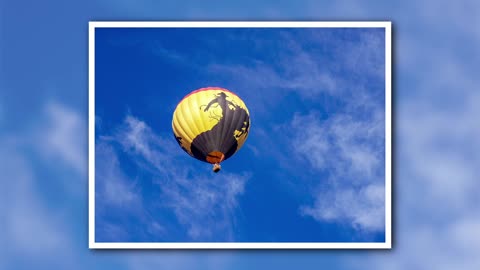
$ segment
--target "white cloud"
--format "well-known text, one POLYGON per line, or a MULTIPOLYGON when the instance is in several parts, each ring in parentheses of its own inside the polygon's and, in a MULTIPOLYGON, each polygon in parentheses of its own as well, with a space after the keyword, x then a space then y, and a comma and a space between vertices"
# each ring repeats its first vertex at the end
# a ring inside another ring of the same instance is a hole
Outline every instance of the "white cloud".
POLYGON ((383 144, 384 136, 382 130, 384 118, 374 112, 373 117, 362 120, 354 118, 350 115, 337 115, 325 120, 319 120, 318 115, 313 112, 306 116, 296 115, 291 123, 293 135, 290 146, 298 159, 308 162, 312 168, 325 174, 328 180, 322 184, 318 183, 317 192, 312 194, 314 201, 312 206, 302 206, 300 210, 301 214, 312 217, 317 220, 322 221, 346 223, 360 230, 373 231, 383 231, 385 223, 384 170, 383 144))
POLYGON ((224 173, 214 177, 198 177, 190 179, 181 179, 177 178, 175 182, 169 183, 162 187, 162 193, 165 207, 172 208, 179 221, 188 227, 188 235, 194 240, 213 239, 219 237, 223 237, 225 241, 233 241, 232 227, 234 226, 234 211, 237 206, 237 197, 243 193, 248 176, 224 173), (218 230, 228 234, 226 235, 218 235, 218 230))
POLYGON ((9 243, 8 254, 25 256, 30 260, 50 264, 70 266, 70 260, 73 256, 72 244, 68 229, 68 225, 65 220, 67 214, 65 209, 66 205, 54 204, 55 199, 50 203, 43 197, 40 190, 46 186, 55 185, 54 179, 39 179, 38 171, 34 169, 32 160, 37 154, 42 157, 47 156, 52 163, 49 163, 49 169, 56 169, 59 159, 71 168, 75 173, 84 174, 86 170, 86 141, 81 142, 87 129, 82 126, 81 117, 71 109, 55 102, 50 102, 45 105, 43 113, 37 118, 40 122, 25 122, 26 132, 2 133, 0 159, 0 170, 2 174, 2 196, 0 196, 0 204, 5 220, 2 224, 2 235, 5 239, 4 243, 9 243), (52 262, 52 258, 47 255, 61 253, 64 259, 52 262))
POLYGON ((480 95, 477 90, 480 83, 476 66, 479 57, 470 53, 479 46, 478 29, 464 26, 474 24, 480 17, 472 15, 472 10, 478 10, 478 1, 464 2, 460 5, 446 1, 426 1, 412 10, 415 18, 396 16, 398 21, 411 23, 395 24, 399 42, 397 47, 399 67, 397 86, 398 97, 395 102, 397 109, 396 119, 397 126, 396 130, 397 144, 395 181, 396 213, 393 249, 389 254, 370 254, 370 258, 351 259, 351 267, 357 269, 366 268, 364 263, 371 264, 369 268, 390 269, 480 269, 479 251, 480 245, 479 215, 480 211, 480 188, 478 184, 480 163, 480 126, 478 122, 480 95))
MULTIPOLYGON (((194 168, 183 161, 185 154, 179 150, 177 145, 173 138, 169 140, 158 135, 144 122, 133 116, 128 115, 112 136, 104 136, 100 154, 111 152, 115 143, 119 143, 131 160, 145 172, 149 173, 149 177, 144 176, 143 181, 149 181, 158 188, 158 198, 155 203, 149 202, 151 207, 160 207, 157 211, 171 212, 175 215, 179 223, 185 227, 186 234, 193 239, 203 240, 225 238, 224 240, 233 240, 234 214, 237 204, 237 197, 243 193, 245 183, 250 176, 246 174, 240 175, 225 172, 212 176, 210 170, 205 169, 205 173, 199 173, 194 168)), ((109 177, 105 174, 98 181, 106 183, 116 181, 113 194, 120 192, 127 198, 133 199, 138 196, 131 193, 132 187, 124 184, 119 185, 119 181, 125 182, 126 176, 119 171, 118 160, 113 157, 98 157, 106 162, 107 167, 116 169, 109 175, 115 177, 109 177)), ((165 231, 164 225, 157 222, 151 229, 160 228, 160 231, 165 231)), ((147 202, 143 201, 144 207, 148 207, 147 202)), ((149 223, 155 221, 150 219, 149 223)), ((110 168, 107 172, 112 172, 110 168)), ((104 199, 108 199, 108 195, 104 199)))
POLYGON ((145 45, 147 50, 151 51, 154 55, 158 56, 164 59, 169 59, 173 64, 178 65, 194 65, 197 63, 194 63, 185 55, 179 53, 172 49, 168 48, 164 45, 162 43, 160 40, 156 40, 151 44, 145 45))
MULTIPOLYGON (((476 92, 470 78, 473 74, 469 71, 457 65, 452 65, 456 69, 461 69, 456 72, 441 74, 444 87, 429 88, 439 92, 428 96, 421 96, 417 99, 404 103, 399 115, 399 126, 398 133, 403 145, 401 149, 402 157, 401 161, 410 174, 417 176, 416 188, 422 191, 425 210, 431 211, 431 215, 455 216, 465 214, 462 210, 469 209, 478 202, 476 194, 479 190, 477 183, 480 160, 480 141, 478 136, 480 129, 476 116, 480 114, 480 109, 477 104, 480 100, 480 94, 476 92), (439 200, 443 201, 443 207, 435 211, 430 210, 436 208, 436 204, 439 200), (458 85, 454 90, 448 86, 454 84, 458 85), (450 98, 451 92, 455 92, 455 97, 450 98)), ((409 200, 408 204, 416 204, 409 200)), ((436 85, 437 81, 430 83, 436 85)))
POLYGON ((45 120, 44 125, 38 126, 34 133, 38 137, 32 138, 35 142, 39 141, 43 143, 34 145, 40 148, 42 154, 45 154, 50 161, 55 163, 59 162, 64 163, 71 167, 79 174, 85 175, 87 171, 87 123, 86 118, 82 119, 81 115, 74 111, 70 108, 56 102, 49 102, 45 107, 45 120))
POLYGON ((385 206, 385 189, 383 185, 377 184, 372 184, 357 190, 350 188, 342 188, 338 190, 333 189, 316 194, 316 200, 314 206, 304 206, 299 209, 303 215, 311 216, 315 219, 321 221, 331 221, 344 222, 348 224, 352 224, 355 228, 362 230, 363 229, 367 230, 380 231, 384 230, 385 224, 384 220, 385 206))
MULTIPOLYGON (((286 46, 276 51, 277 57, 275 66, 255 59, 248 59, 248 65, 243 64, 234 64, 212 63, 208 66, 208 70, 214 73, 222 74, 230 76, 240 85, 253 89, 262 89, 262 91, 267 91, 271 94, 275 94, 278 89, 284 89, 297 92, 302 96, 311 97, 321 92, 334 93, 338 90, 336 79, 332 75, 327 65, 321 57, 305 50, 295 41, 295 37, 285 32, 278 36, 279 41, 286 46)), ((256 40, 257 43, 261 43, 261 40, 256 40)), ((250 91, 257 94, 257 91, 250 91)), ((263 41, 268 43, 268 40, 263 41)))
POLYGON ((113 205, 124 208, 134 207, 141 207, 141 200, 135 190, 135 182, 128 178, 121 169, 118 158, 112 146, 111 146, 106 142, 101 140, 95 145, 96 162, 96 166, 95 170, 97 187, 96 192, 97 192, 96 197, 101 198, 100 202, 113 205))
POLYGON ((144 122, 130 115, 127 115, 122 125, 118 128, 117 132, 113 135, 113 139, 121 144, 124 150, 125 151, 141 159, 156 171, 166 176, 173 170, 177 170, 175 166, 168 167, 167 164, 172 163, 172 159, 177 157, 182 153, 176 148, 178 147, 175 141, 164 138, 154 133, 154 131, 144 122))
MULTIPOLYGON (((129 241, 132 236, 132 231, 117 220, 125 220, 127 217, 141 223, 144 228, 139 239, 147 241, 153 237, 156 239, 165 235, 166 231, 161 221, 152 216, 141 193, 141 187, 137 184, 142 180, 135 176, 128 175, 122 167, 119 159, 119 155, 114 146, 116 142, 112 137, 101 136, 96 140, 95 151, 96 159, 95 176, 96 188, 95 192, 96 202, 96 233, 98 237, 97 241, 129 241), (110 218, 103 218, 106 216, 110 216, 110 218)), ((128 138, 129 142, 138 147, 146 153, 150 153, 146 146, 139 141, 133 135, 128 138)), ((138 126, 134 130, 138 131, 138 126)))
POLYGON ((320 170, 329 170, 334 169, 340 174, 348 173, 363 178, 372 178, 378 169, 383 166, 382 146, 384 137, 382 130, 384 118, 377 113, 374 118, 362 120, 358 120, 349 115, 344 115, 340 114, 324 120, 319 120, 318 116, 314 111, 307 115, 303 116, 296 114, 291 123, 291 128, 294 134, 291 145, 295 153, 301 158, 305 159, 313 167, 320 170))
MULTIPOLYGON (((64 219, 64 214, 60 208, 48 206, 36 191, 39 180, 35 175, 30 162, 25 156, 24 152, 26 145, 18 140, 7 137, 2 137, 0 157, 0 170, 2 174, 2 192, 0 198, 0 207, 2 214, 1 226, 3 243, 8 243, 8 248, 1 251, 9 256, 19 256, 32 262, 40 262, 47 264, 70 266, 69 260, 73 255, 71 238, 68 233, 64 219), (62 254, 63 259, 51 258, 50 254, 62 254)), ((16 264, 14 259, 6 258, 4 264, 16 264)))
POLYGON ((478 125, 475 124, 479 110, 477 105, 480 95, 474 91, 463 90, 461 107, 449 108, 426 102, 425 97, 404 103, 399 112, 398 137, 402 146, 399 150, 397 163, 400 166, 396 182, 396 195, 398 199, 394 249, 392 255, 387 257, 372 256, 370 263, 386 269, 423 268, 448 269, 475 269, 480 267, 480 261, 476 253, 480 244, 480 232, 477 228, 480 210, 478 176, 480 160, 479 153, 478 125))

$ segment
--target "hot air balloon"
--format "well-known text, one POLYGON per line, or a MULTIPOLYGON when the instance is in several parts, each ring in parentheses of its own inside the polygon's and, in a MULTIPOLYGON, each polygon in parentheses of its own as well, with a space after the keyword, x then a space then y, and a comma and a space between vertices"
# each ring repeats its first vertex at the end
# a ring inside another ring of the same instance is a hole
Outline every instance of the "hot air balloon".
POLYGON ((213 171, 217 173, 220 169, 220 163, 228 159, 242 147, 249 133, 250 123, 249 111, 243 101, 234 93, 226 89, 218 87, 206 87, 194 91, 185 96, 178 104, 173 114, 172 127, 175 138, 182 149, 191 156, 199 160, 213 164, 213 171))

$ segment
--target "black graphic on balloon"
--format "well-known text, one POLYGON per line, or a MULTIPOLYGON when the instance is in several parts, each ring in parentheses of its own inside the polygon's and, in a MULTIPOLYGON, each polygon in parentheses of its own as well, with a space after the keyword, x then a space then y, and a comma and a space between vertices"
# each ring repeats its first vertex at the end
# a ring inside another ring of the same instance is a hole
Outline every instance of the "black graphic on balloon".
POLYGON ((181 140, 183 139, 179 136, 175 136, 175 138, 180 147, 186 152, 188 153, 187 149, 183 146, 181 140))
POLYGON ((205 112, 208 112, 212 106, 214 107, 219 106, 222 110, 222 115, 220 116, 213 113, 209 117, 219 122, 210 130, 203 132, 195 137, 191 145, 191 151, 194 157, 205 162, 208 154, 213 151, 219 151, 225 155, 224 161, 225 160, 234 154, 238 146, 237 138, 245 134, 248 135, 249 127, 249 116, 246 110, 231 101, 227 100, 228 95, 223 92, 219 92, 208 104, 203 105, 199 108, 205 112))

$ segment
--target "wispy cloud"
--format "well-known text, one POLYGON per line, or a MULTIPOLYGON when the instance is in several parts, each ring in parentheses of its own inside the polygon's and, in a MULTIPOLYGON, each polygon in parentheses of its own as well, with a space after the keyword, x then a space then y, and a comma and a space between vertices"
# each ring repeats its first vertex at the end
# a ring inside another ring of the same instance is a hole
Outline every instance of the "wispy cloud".
MULTIPOLYGON (((399 112, 399 122, 398 135, 402 146, 399 150, 397 162, 402 165, 398 176, 396 194, 401 203, 397 215, 396 246, 394 255, 389 259, 374 255, 370 263, 389 269, 401 269, 412 266, 426 266, 438 269, 450 269, 455 268, 474 269, 480 267, 480 261, 476 255, 480 241, 480 232, 472 228, 478 225, 479 216, 478 177, 480 158, 478 154, 480 143, 477 135, 479 131, 478 126, 474 123, 479 112, 477 103, 480 99, 480 95, 468 87, 462 87, 461 106, 447 107, 432 103, 427 104, 424 97, 404 103, 399 112)), ((461 82, 469 85, 469 80, 464 81, 446 74, 441 80, 461 82)))
MULTIPOLYGON (((227 76, 235 81, 237 85, 252 89, 267 91, 271 94, 280 89, 299 92, 299 94, 310 97, 321 92, 332 93, 338 90, 337 83, 326 63, 327 59, 322 59, 322 57, 306 50, 295 40, 295 36, 288 32, 284 32, 275 37, 285 46, 279 49, 276 53, 275 65, 257 60, 253 58, 239 64, 212 63, 208 66, 208 70, 216 74, 227 76)), ((259 40, 256 34, 256 40, 252 42, 252 46, 259 48, 260 53, 262 48, 269 40, 259 40)), ((251 92, 259 93, 252 90, 251 92)))
POLYGON ((85 146, 87 142, 86 130, 87 124, 78 113, 63 105, 57 102, 51 101, 45 106, 45 112, 41 117, 47 118, 43 122, 45 126, 36 126, 36 130, 32 133, 37 137, 32 139, 44 142, 36 146, 40 148, 40 154, 45 155, 50 160, 55 160, 73 168, 78 173, 86 175, 87 163, 86 150, 85 146))
MULTIPOLYGON (((7 215, 5 221, 7 236, 13 238, 10 242, 18 248, 16 249, 32 254, 38 253, 43 255, 46 250, 59 250, 67 247, 68 243, 67 237, 64 240, 57 220, 44 218, 48 209, 45 209, 41 203, 39 205, 37 195, 32 191, 33 187, 33 178, 31 170, 23 159, 11 151, 7 151, 8 156, 1 155, 2 175, 12 181, 6 181, 4 191, 10 191, 2 196, 5 200, 2 204, 5 211, 1 211, 7 215), (15 194, 14 196, 8 195, 8 193, 15 194)), ((4 146, 4 150, 9 149, 4 146)))
POLYGON ((293 149, 300 157, 304 159, 317 169, 329 169, 334 168, 339 174, 348 173, 371 177, 381 164, 382 158, 381 154, 383 150, 381 147, 383 145, 384 117, 376 113, 375 118, 361 120, 353 118, 351 115, 340 114, 324 120, 320 120, 318 114, 313 111, 306 115, 295 115, 291 123, 294 133, 292 144, 293 149))
POLYGON ((317 197, 313 206, 302 206, 300 209, 301 214, 312 217, 317 220, 331 222, 339 222, 352 225, 357 229, 363 230, 383 231, 385 226, 384 217, 385 219, 385 187, 381 184, 371 184, 358 189, 343 187, 338 189, 334 188, 331 190, 324 191, 313 195, 317 197))
POLYGON ((8 248, 0 249, 2 254, 7 256, 3 262, 8 269, 14 267, 9 263, 18 264, 11 257, 22 256, 32 262, 40 262, 44 264, 70 266, 67 258, 74 256, 71 248, 72 242, 65 219, 65 213, 58 207, 49 206, 36 190, 39 179, 36 174, 29 159, 27 159, 25 153, 29 148, 22 140, 14 139, 2 135, 0 146, 2 150, 0 154, 0 170, 2 174, 2 190, 0 198, 0 209, 2 213, 2 222, 1 226, 3 243, 9 243, 8 248), (57 260, 47 256, 53 253, 61 253, 66 260, 57 260))
MULTIPOLYGON (((36 118, 23 122, 20 130, 11 130, 5 129, 0 132, 0 170, 2 174, 1 180, 2 186, 0 200, 0 209, 2 213, 2 242, 9 243, 8 248, 1 251, 8 256, 3 262, 6 268, 20 268, 30 264, 37 264, 45 267, 76 268, 73 262, 75 257, 75 238, 82 233, 70 234, 78 223, 70 223, 70 211, 78 198, 79 191, 86 183, 78 180, 86 175, 86 123, 78 112, 71 108, 55 101, 50 100, 41 104, 39 111, 33 110, 28 113, 37 114, 36 118), (51 254, 62 254, 52 258, 51 254)), ((10 118, 13 111, 8 111, 10 118)))
POLYGON ((187 179, 177 178, 175 182, 168 184, 162 188, 162 193, 165 200, 164 206, 173 209, 179 221, 188 227, 188 235, 193 239, 215 239, 220 236, 214 234, 217 231, 222 231, 227 234, 219 237, 227 241, 232 241, 236 238, 232 230, 235 222, 234 211, 237 206, 237 197, 243 193, 245 183, 249 177, 248 175, 238 175, 225 173, 218 177, 199 177, 187 179))
POLYGON ((479 226, 480 201, 478 180, 480 159, 480 146, 478 121, 480 96, 477 90, 480 82, 477 75, 478 55, 472 53, 480 44, 478 29, 464 26, 475 24, 480 18, 472 14, 472 10, 478 10, 479 1, 463 1, 461 5, 445 1, 426 1, 419 5, 402 5, 403 11, 408 8, 412 12, 391 11, 395 16, 394 24, 397 34, 397 97, 394 101, 397 109, 395 134, 397 139, 394 190, 395 198, 394 248, 390 254, 370 254, 369 258, 357 258, 351 260, 350 268, 361 269, 367 267, 383 269, 476 269, 480 267, 480 260, 476 253, 480 247, 480 230, 474 228, 479 226), (434 5, 441 9, 432 9, 434 5))
MULTIPOLYGON (((285 104, 287 99, 297 95, 303 102, 321 101, 325 103, 324 109, 328 111, 343 103, 346 113, 353 111, 364 113, 370 113, 375 110, 376 106, 382 105, 383 87, 385 67, 384 62, 384 35, 381 30, 359 31, 345 30, 337 35, 324 29, 301 32, 289 31, 278 32, 272 37, 272 33, 263 35, 260 39, 258 33, 253 39, 247 31, 241 35, 229 37, 234 41, 248 43, 253 55, 260 53, 270 55, 274 58, 267 61, 262 61, 254 57, 245 59, 240 63, 228 62, 220 60, 207 65, 207 70, 219 78, 224 78, 227 84, 240 90, 243 97, 248 101, 248 105, 256 119, 274 122, 276 118, 268 115, 274 110, 278 110, 278 104, 285 104), (272 39, 278 44, 274 52, 265 52, 266 47, 272 49, 272 39), (373 80, 379 83, 374 89, 369 85, 373 80)), ((372 166, 380 161, 361 146, 343 152, 349 155, 353 165, 364 166, 372 166)), ((317 155, 311 161, 320 162, 324 157, 317 155)), ((322 144, 317 141, 312 148, 321 148, 322 144)), ((315 136, 306 140, 315 140, 315 136)), ((251 143, 255 140, 253 135, 251 143)), ((270 148, 264 150, 271 152, 270 148)))
POLYGON ((379 231, 384 229, 384 175, 383 141, 384 137, 384 117, 377 114, 365 119, 358 119, 350 115, 337 115, 324 120, 319 120, 318 114, 312 112, 307 115, 296 115, 290 124, 293 134, 290 146, 298 159, 310 165, 313 169, 323 173, 328 180, 317 186, 317 192, 313 194, 314 202, 312 206, 302 206, 299 211, 304 215, 311 216, 317 220, 322 221, 349 223, 355 227, 361 229, 379 231))
MULTIPOLYGON (((97 241, 128 241, 133 239, 131 234, 135 231, 122 223, 126 217, 130 217, 141 223, 144 229, 141 233, 140 239, 158 239, 165 235, 166 231, 162 221, 158 220, 151 215, 151 211, 146 204, 147 203, 142 196, 142 191, 139 185, 139 176, 135 175, 130 175, 123 169, 120 160, 121 150, 115 148, 119 143, 114 137, 108 136, 100 136, 97 140, 95 147, 96 163, 95 167, 96 181, 96 192, 94 196, 96 197, 96 237, 97 241)), ((135 147, 137 151, 150 157, 153 155, 147 147, 136 137, 140 127, 133 126, 134 133, 125 138, 125 149, 130 149, 130 147, 135 147)), ((126 124, 127 126, 130 120, 126 118, 126 124)))
MULTIPOLYGON (((104 137, 104 143, 109 142, 111 147, 116 143, 120 145, 122 150, 137 167, 149 172, 142 181, 148 181, 158 188, 158 201, 147 203, 146 207, 153 207, 159 211, 174 213, 177 220, 185 229, 186 234, 193 240, 217 240, 230 241, 234 239, 233 230, 235 219, 234 215, 237 204, 237 197, 243 193, 245 183, 250 176, 246 174, 240 175, 223 173, 214 177, 210 174, 198 173, 192 165, 185 164, 182 160, 185 154, 181 152, 173 139, 168 139, 156 134, 146 123, 131 115, 127 115, 124 121, 113 135, 104 137), (183 162, 183 166, 177 165, 183 162)), ((118 162, 109 158, 109 164, 119 170, 118 162)), ((120 178, 97 178, 100 183, 120 178)), ((140 194, 134 195, 129 192, 124 193, 127 198, 134 198, 140 194)), ((156 224, 163 226, 161 222, 156 224)))
POLYGON ((152 43, 154 44, 146 44, 146 50, 150 51, 151 52, 155 55, 163 59, 167 59, 171 61, 172 64, 177 65, 191 65, 193 64, 189 59, 187 55, 184 55, 175 51, 175 50, 168 48, 159 40, 156 41, 152 43))
POLYGON ((141 207, 141 200, 137 190, 135 190, 135 181, 129 179, 121 169, 119 161, 116 153, 112 146, 108 144, 108 142, 100 140, 95 146, 96 162, 96 177, 101 180, 97 186, 97 192, 96 196, 102 204, 111 205, 125 209, 131 207, 135 208, 137 207, 141 207))
POLYGON ((364 31, 359 34, 358 40, 348 42, 337 51, 339 56, 345 64, 346 69, 358 75, 365 76, 373 76, 377 78, 383 79, 385 75, 385 35, 380 33, 380 29, 375 32, 364 31))

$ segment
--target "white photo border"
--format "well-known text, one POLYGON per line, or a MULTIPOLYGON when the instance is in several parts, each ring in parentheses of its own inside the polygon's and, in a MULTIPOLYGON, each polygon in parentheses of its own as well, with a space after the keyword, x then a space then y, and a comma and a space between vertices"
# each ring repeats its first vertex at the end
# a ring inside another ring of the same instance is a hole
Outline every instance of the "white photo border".
POLYGON ((88 110, 89 114, 88 148, 89 164, 89 249, 392 249, 392 198, 392 161, 391 157, 392 153, 392 107, 392 83, 391 78, 392 40, 391 21, 386 21, 89 21, 89 91, 88 96, 89 106, 88 110), (385 170, 385 242, 363 242, 359 243, 353 242, 282 242, 278 243, 262 242, 126 242, 95 242, 95 28, 186 28, 194 28, 385 28, 385 34, 385 170))

